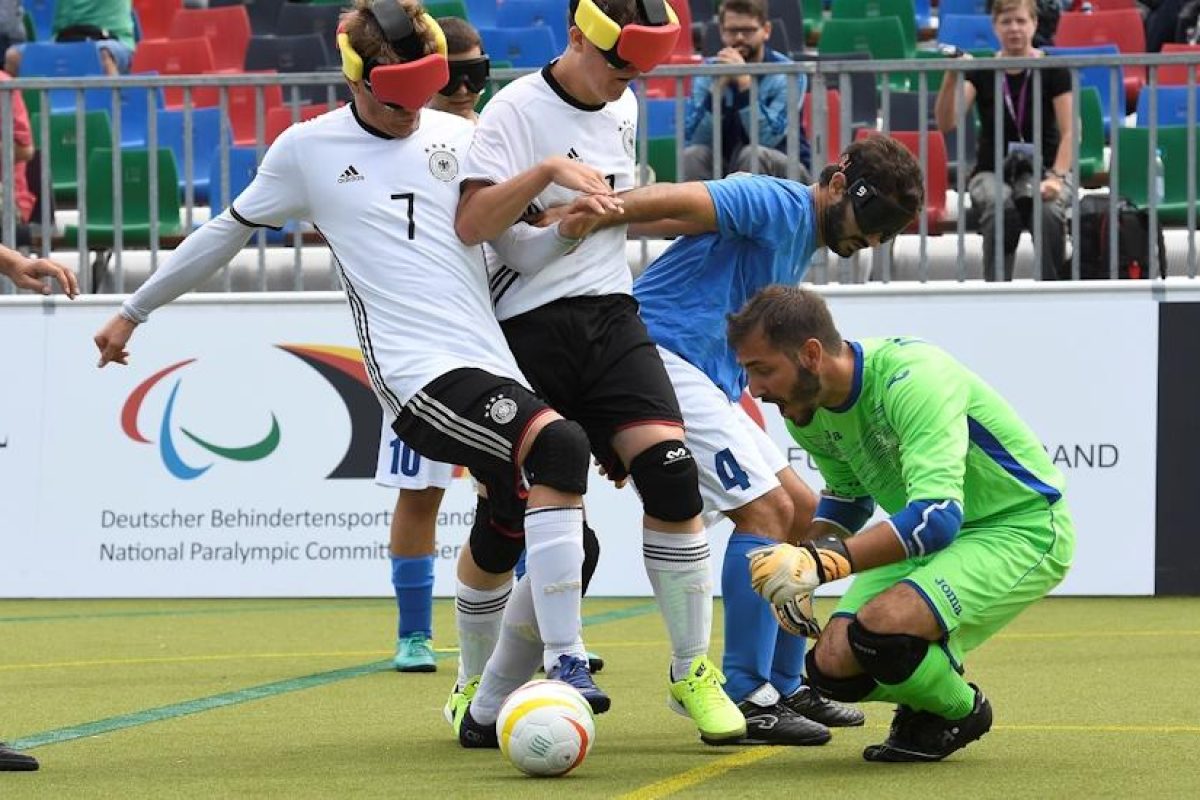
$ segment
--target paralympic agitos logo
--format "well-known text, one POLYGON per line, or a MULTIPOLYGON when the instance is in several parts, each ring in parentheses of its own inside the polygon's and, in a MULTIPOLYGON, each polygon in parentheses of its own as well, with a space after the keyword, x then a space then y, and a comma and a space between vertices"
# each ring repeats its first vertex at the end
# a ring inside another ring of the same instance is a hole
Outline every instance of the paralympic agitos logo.
MULTIPOLYGON (((275 413, 271 411, 269 423, 263 423, 267 433, 256 441, 235 444, 217 443, 176 420, 176 400, 186 389, 186 367, 197 359, 185 359, 157 371, 134 388, 123 404, 120 415, 121 429, 127 437, 138 444, 157 445, 162 463, 171 475, 181 480, 193 480, 204 474, 220 460, 251 462, 266 459, 278 449, 284 433, 275 413), (173 377, 157 426, 157 440, 144 433, 139 421, 151 395, 159 395, 166 385, 156 390, 168 377, 173 377), (189 463, 180 452, 177 443, 181 435, 209 455, 206 463, 189 463)), ((360 351, 356 348, 322 345, 285 345, 275 346, 300 360, 321 375, 337 393, 345 407, 351 422, 351 439, 341 460, 326 477, 331 478, 368 478, 374 476, 382 412, 367 378, 360 351)))

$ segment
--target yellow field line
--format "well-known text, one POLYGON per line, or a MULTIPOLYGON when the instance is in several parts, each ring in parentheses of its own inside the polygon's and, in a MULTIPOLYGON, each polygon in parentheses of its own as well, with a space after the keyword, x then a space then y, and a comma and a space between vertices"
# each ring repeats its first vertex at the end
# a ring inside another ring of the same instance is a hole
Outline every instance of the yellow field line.
POLYGON ((995 725, 992 730, 1024 732, 1036 732, 1105 733, 1161 733, 1165 734, 1182 733, 1200 734, 1200 725, 1150 725, 1102 724, 1096 725, 1074 724, 1015 724, 995 725))
POLYGON ((788 748, 780 747, 760 747, 741 751, 671 777, 642 787, 631 792, 620 796, 619 800, 656 800, 692 787, 735 769, 758 762, 782 752, 788 748))
POLYGON ((1057 639, 1080 638, 1115 638, 1138 637, 1183 636, 1200 636, 1200 630, 1099 630, 1097 631, 1071 631, 1038 633, 1034 632, 1024 633, 1007 633, 999 634, 993 638, 997 640, 1014 639, 1057 639))

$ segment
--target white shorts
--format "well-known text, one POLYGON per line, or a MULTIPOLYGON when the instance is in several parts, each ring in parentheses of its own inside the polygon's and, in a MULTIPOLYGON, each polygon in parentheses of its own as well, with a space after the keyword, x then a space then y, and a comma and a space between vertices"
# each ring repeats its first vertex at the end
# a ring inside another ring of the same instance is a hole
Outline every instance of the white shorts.
POLYGON ((375 480, 378 485, 399 489, 420 490, 435 487, 444 489, 449 486, 453 478, 454 465, 432 460, 422 456, 397 437, 391 427, 393 417, 385 412, 381 432, 375 480))
POLYGON ((732 402, 702 371, 673 353, 659 347, 659 351, 678 398, 686 428, 685 442, 691 450, 699 468, 704 522, 707 528, 719 520, 718 513, 741 507, 781 485, 776 475, 789 466, 787 459, 767 433, 756 424, 738 403, 732 402))

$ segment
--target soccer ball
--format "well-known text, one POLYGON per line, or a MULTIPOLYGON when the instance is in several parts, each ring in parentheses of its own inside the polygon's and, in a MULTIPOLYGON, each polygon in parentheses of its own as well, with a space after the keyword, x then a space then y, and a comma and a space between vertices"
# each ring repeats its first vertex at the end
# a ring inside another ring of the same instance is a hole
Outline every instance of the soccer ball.
POLYGON ((522 685, 508 697, 499 711, 497 730, 501 751, 521 771, 531 776, 548 777, 564 775, 581 764, 595 740, 595 728, 589 704, 579 692, 565 682, 554 680, 535 680, 522 685))

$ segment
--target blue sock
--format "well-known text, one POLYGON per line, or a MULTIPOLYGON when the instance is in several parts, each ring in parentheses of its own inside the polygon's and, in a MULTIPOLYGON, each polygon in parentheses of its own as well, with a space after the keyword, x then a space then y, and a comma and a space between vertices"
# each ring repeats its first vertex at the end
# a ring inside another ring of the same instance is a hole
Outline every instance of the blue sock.
POLYGON ((807 642, 806 638, 793 635, 779 628, 777 632, 771 674, 771 682, 784 698, 796 692, 803 682, 802 678, 807 642))
POLYGON ((522 550, 521 554, 514 568, 514 574, 515 580, 519 580, 524 577, 526 570, 526 551, 522 550))
POLYGON ((399 613, 398 630, 399 637, 422 631, 428 637, 432 637, 432 594, 434 582, 434 555, 411 557, 392 557, 392 579, 399 613))
POLYGON ((778 624, 768 603, 754 592, 751 585, 747 553, 754 548, 776 544, 773 539, 736 531, 730 537, 724 557, 721 580, 724 605, 724 649, 722 669, 727 679, 724 691, 737 703, 770 680, 778 624))

